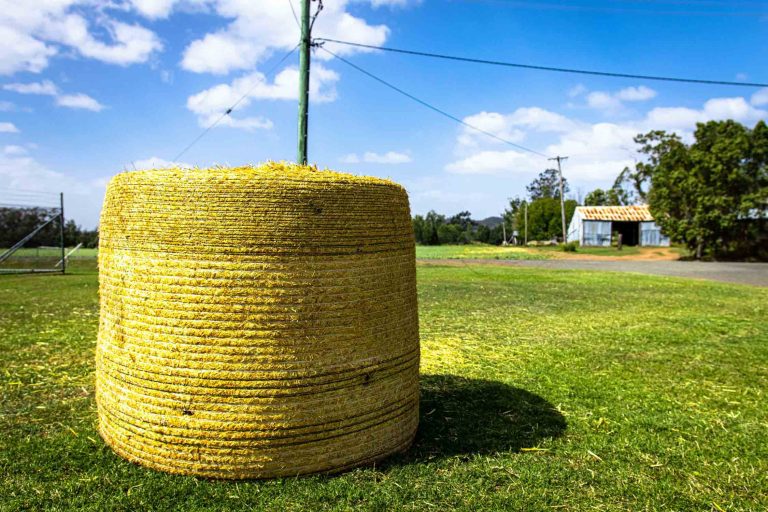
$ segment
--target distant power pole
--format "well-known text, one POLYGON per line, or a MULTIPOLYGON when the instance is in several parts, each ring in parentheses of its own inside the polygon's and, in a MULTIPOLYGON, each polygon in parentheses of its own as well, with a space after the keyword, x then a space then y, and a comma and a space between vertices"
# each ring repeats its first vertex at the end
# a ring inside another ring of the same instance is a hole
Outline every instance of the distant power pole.
POLYGON ((527 246, 528 238, 528 203, 526 199, 525 204, 525 215, 524 213, 525 221, 525 230, 524 241, 526 246, 527 246))
POLYGON ((553 158, 549 158, 549 160, 556 160, 558 165, 560 198, 561 208, 562 231, 563 235, 563 243, 567 243, 566 220, 565 210, 564 203, 564 189, 562 172, 561 167, 561 161, 569 159, 566 157, 557 156, 553 158))
POLYGON ((506 226, 506 218, 504 215, 502 218, 503 237, 503 241, 502 245, 507 245, 506 226))
POLYGON ((299 98, 298 141, 298 148, 297 163, 306 165, 308 161, 307 151, 309 86, 310 66, 311 31, 310 22, 310 0, 301 0, 301 30, 300 53, 299 98))

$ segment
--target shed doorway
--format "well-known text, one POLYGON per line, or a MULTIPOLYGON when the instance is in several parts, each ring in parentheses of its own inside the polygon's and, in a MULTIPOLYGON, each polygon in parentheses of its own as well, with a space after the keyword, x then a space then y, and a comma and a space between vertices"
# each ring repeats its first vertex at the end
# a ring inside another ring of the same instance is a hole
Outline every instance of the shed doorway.
POLYGON ((639 244, 639 237, 640 239, 639 230, 640 232, 639 222, 614 221, 612 228, 614 232, 622 235, 622 244, 628 246, 635 246, 639 244))

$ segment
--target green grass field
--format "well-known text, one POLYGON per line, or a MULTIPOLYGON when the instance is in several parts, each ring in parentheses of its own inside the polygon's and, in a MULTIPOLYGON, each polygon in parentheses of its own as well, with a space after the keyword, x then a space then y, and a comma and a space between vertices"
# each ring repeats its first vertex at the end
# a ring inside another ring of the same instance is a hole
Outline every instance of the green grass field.
POLYGON ((417 246, 416 251, 417 258, 422 259, 489 259, 512 260, 539 260, 567 256, 574 254, 584 254, 594 256, 628 257, 642 254, 663 254, 671 251, 680 256, 686 255, 686 251, 682 248, 677 247, 667 248, 649 248, 634 246, 625 246, 620 252, 614 247, 579 247, 575 253, 564 253, 560 246, 530 246, 526 247, 508 246, 496 246, 480 244, 463 245, 417 246))
POLYGON ((533 250, 528 248, 509 246, 497 246, 481 244, 470 244, 466 245, 456 245, 424 246, 420 245, 416 247, 416 257, 419 259, 493 259, 516 260, 535 260, 548 259, 552 256, 546 253, 533 250))
MULTIPOLYGON (((18 250, 11 255, 9 259, 0 264, 0 274, 5 270, 22 269, 51 269, 58 268, 57 264, 61 259, 61 249, 52 247, 38 248, 29 248, 25 247, 18 250)), ((98 251, 94 248, 81 248, 67 258, 68 264, 80 260, 86 260, 86 262, 95 262, 98 251)), ((70 247, 65 249, 67 255, 74 248, 70 247)), ((0 254, 2 254, 6 249, 0 247, 0 254)))
POLYGON ((235 483, 166 475, 138 467, 115 456, 96 435, 93 393, 94 349, 98 320, 97 276, 92 261, 77 260, 70 276, 0 276, 0 510, 452 510, 755 510, 768 510, 768 289, 638 275, 477 266, 456 267, 424 266, 418 268, 423 363, 421 427, 414 448, 375 467, 365 467, 339 475, 235 483))
MULTIPOLYGON (((48 247, 44 248, 30 248, 24 247, 14 253, 14 257, 33 258, 37 257, 46 258, 60 258, 61 249, 48 247)), ((95 258, 98 252, 98 250, 94 248, 80 248, 69 258, 76 259, 82 259, 95 258)), ((69 247, 65 249, 67 253, 73 249, 73 247, 69 247)), ((0 253, 1 253, 7 249, 0 249, 0 253)))

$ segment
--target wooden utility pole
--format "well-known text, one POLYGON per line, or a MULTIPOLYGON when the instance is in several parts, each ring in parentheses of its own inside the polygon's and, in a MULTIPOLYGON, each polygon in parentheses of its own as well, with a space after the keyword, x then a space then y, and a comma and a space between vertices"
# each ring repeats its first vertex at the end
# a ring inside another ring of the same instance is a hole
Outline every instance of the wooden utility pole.
POLYGON ((567 243, 567 236, 566 219, 564 203, 564 189, 562 172, 561 167, 561 161, 569 159, 566 157, 557 156, 553 158, 549 158, 549 160, 556 160, 558 165, 560 198, 561 208, 562 231, 563 235, 563 243, 567 243))
POLYGON ((526 199, 525 204, 525 229, 524 242, 527 247, 528 237, 528 203, 526 199))
POLYGON ((503 241, 502 245, 507 245, 506 226, 506 218, 503 214, 502 219, 503 237, 503 241))
POLYGON ((307 152, 309 87, 310 65, 311 30, 310 23, 310 0, 301 0, 301 34, 299 68, 300 66, 299 87, 298 151, 297 162, 306 166, 308 160, 307 152))

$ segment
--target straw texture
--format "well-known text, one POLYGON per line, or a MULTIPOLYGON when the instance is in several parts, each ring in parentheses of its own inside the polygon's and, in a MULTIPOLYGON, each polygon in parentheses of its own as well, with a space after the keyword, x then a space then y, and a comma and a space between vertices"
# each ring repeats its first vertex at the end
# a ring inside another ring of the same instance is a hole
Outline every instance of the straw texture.
POLYGON ((97 352, 97 397, 100 435, 119 455, 140 464, 169 472, 219 478, 259 478, 337 471, 379 459, 410 446, 418 424, 418 378, 419 350, 413 237, 407 195, 403 188, 390 181, 317 170, 311 167, 271 163, 258 167, 200 170, 173 169, 122 173, 110 181, 101 218, 99 259, 101 312, 97 352))

